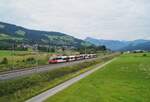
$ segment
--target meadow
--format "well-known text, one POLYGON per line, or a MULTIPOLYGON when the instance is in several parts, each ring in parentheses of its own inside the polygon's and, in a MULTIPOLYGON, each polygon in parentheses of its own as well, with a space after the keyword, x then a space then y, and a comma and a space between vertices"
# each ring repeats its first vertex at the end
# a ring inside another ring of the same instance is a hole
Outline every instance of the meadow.
POLYGON ((5 71, 13 70, 15 69, 28 68, 33 67, 39 65, 43 65, 48 64, 48 60, 51 55, 50 53, 43 52, 27 51, 12 51, 4 50, 0 50, 0 72, 5 71))
POLYGON ((72 102, 73 99, 73 102, 150 102, 150 53, 144 53, 146 54, 140 53, 133 53, 131 54, 124 54, 117 58, 116 60, 97 71, 85 78, 81 80, 77 83, 55 95, 46 100, 45 102, 72 102))
POLYGON ((11 51, 1 50, 0 51, 0 57, 2 57, 11 56, 12 54, 12 52, 11 51))

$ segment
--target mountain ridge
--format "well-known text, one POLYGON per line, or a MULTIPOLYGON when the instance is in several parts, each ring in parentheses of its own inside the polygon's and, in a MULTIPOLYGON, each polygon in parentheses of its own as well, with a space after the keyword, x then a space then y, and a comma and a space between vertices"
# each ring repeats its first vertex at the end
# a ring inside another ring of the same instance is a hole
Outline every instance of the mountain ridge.
POLYGON ((136 50, 150 50, 150 46, 148 46, 150 42, 150 40, 141 39, 137 39, 132 41, 127 41, 115 40, 111 40, 97 39, 89 37, 88 37, 84 40, 87 41, 93 44, 98 45, 104 45, 109 49, 113 50, 114 51, 121 51, 136 50))
POLYGON ((37 44, 45 46, 51 45, 52 46, 61 46, 76 47, 76 48, 86 45, 92 45, 92 44, 80 39, 74 37, 66 34, 64 33, 52 31, 47 31, 37 30, 29 29, 19 26, 12 24, 1 22, 0 23, 0 44, 1 42, 0 46, 2 46, 6 48, 6 47, 2 45, 7 45, 5 46, 9 47, 11 46, 6 46, 9 45, 13 42, 11 41, 15 41, 15 43, 22 44, 22 43, 33 44, 37 44))

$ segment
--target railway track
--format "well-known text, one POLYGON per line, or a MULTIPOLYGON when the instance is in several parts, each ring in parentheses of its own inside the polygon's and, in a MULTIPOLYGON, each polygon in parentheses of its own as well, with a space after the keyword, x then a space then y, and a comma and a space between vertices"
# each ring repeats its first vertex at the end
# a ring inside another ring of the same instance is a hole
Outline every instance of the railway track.
POLYGON ((0 81, 7 80, 19 77, 27 76, 33 74, 33 73, 37 73, 44 72, 56 69, 61 68, 68 66, 74 65, 80 63, 86 62, 87 61, 91 61, 93 60, 106 58, 110 56, 114 56, 114 54, 109 54, 111 55, 106 55, 102 57, 95 58, 82 60, 70 62, 63 63, 53 64, 41 66, 34 67, 30 68, 26 68, 17 70, 8 71, 4 72, 0 72, 0 81))
POLYGON ((69 66, 80 63, 87 61, 90 61, 95 59, 97 58, 92 58, 94 59, 79 60, 81 61, 68 62, 64 63, 52 64, 41 66, 34 67, 30 68, 26 68, 22 69, 9 71, 3 72, 0 73, 0 81, 5 80, 11 79, 22 76, 26 76, 34 73, 44 72, 60 68, 64 67, 69 66))

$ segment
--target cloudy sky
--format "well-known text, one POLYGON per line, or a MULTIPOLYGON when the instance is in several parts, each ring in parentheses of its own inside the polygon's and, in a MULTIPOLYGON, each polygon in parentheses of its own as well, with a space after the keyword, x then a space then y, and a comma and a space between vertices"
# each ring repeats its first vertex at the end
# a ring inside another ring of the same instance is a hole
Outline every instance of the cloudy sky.
POLYGON ((122 40, 145 39, 150 39, 150 0, 0 0, 0 21, 6 22, 14 24, 33 29, 43 30, 50 31, 56 31, 63 32, 82 39, 86 38, 87 36, 102 39, 117 39, 122 40))

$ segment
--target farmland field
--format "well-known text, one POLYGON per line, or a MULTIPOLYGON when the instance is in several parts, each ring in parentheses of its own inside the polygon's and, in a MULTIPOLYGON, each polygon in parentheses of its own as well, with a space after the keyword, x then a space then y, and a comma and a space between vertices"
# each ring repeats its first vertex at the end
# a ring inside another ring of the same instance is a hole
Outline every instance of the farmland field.
POLYGON ((31 51, 14 51, 4 50, 0 50, 0 72, 2 71, 6 71, 14 69, 27 68, 35 66, 37 66, 37 64, 41 65, 48 64, 48 59, 50 55, 49 53, 40 52, 39 54, 39 52, 31 51), (5 58, 5 62, 4 60, 5 58))
POLYGON ((144 53, 146 54, 140 53, 136 53, 134 54, 125 54, 116 59, 115 61, 107 65, 102 69, 101 69, 87 77, 75 84, 55 95, 46 100, 46 102, 72 102, 73 99, 73 102, 150 102, 150 53, 144 53))
POLYGON ((0 57, 12 56, 10 55, 12 54, 11 51, 8 51, 0 50, 0 57))

